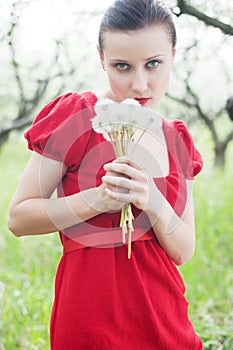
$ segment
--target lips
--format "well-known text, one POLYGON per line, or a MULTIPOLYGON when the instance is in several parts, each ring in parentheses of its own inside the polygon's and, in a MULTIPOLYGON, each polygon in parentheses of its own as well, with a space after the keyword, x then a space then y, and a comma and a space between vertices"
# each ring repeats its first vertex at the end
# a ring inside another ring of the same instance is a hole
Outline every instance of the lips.
POLYGON ((151 98, 135 98, 133 99, 137 101, 142 105, 143 105, 147 103, 150 99, 151 98))

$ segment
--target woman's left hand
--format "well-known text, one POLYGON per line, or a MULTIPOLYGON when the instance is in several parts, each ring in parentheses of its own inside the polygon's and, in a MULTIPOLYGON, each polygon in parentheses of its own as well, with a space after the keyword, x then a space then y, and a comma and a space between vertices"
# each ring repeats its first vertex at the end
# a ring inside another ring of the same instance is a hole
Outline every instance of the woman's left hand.
POLYGON ((124 202, 131 203, 136 207, 141 210, 145 210, 148 203, 149 191, 149 183, 148 178, 142 168, 139 167, 136 163, 131 160, 127 158, 119 158, 110 163, 107 164, 103 167, 106 171, 106 175, 102 177, 102 180, 105 184, 107 186, 106 191, 108 191, 108 195, 113 199, 124 202))
POLYGON ((189 189, 188 201, 185 209, 181 217, 177 216, 174 210, 161 193, 156 186, 151 176, 143 169, 130 159, 126 158, 118 158, 118 159, 104 166, 107 173, 102 179, 107 187, 108 195, 113 199, 127 203, 131 203, 139 209, 144 211, 147 215, 149 219, 154 232, 160 244, 175 263, 175 264, 180 265, 189 260, 193 255, 195 247, 195 237, 194 216, 192 194, 189 189))

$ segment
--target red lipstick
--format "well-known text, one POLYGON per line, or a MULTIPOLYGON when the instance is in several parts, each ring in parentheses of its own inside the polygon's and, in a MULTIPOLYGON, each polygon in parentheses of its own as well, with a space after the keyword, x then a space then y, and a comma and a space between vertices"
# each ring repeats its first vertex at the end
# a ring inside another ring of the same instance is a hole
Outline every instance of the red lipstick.
POLYGON ((140 103, 142 105, 146 104, 150 99, 151 98, 133 98, 140 103))

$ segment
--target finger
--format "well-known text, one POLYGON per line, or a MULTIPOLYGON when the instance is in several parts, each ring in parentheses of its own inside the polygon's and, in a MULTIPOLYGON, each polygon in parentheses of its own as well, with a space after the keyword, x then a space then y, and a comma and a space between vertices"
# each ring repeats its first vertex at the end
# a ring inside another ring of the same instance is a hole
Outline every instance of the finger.
POLYGON ((125 163, 120 163, 114 162, 106 165, 105 166, 105 170, 112 172, 114 172, 125 175, 126 177, 137 180, 141 180, 146 177, 142 171, 135 168, 130 165, 125 163))
POLYGON ((142 170, 141 166, 138 165, 140 164, 138 164, 133 160, 129 158, 125 157, 119 157, 117 158, 112 162, 115 163, 127 164, 136 169, 141 170, 142 170))
POLYGON ((113 200, 115 200, 119 202, 125 203, 129 203, 133 202, 134 198, 134 194, 132 192, 128 193, 124 193, 120 192, 111 191, 110 188, 107 187, 105 190, 106 194, 113 200))
POLYGON ((104 169, 106 169, 110 168, 112 164, 116 164, 117 163, 122 164, 126 164, 136 169, 141 170, 142 170, 141 166, 140 166, 134 161, 133 160, 126 157, 119 157, 117 158, 110 163, 107 163, 103 165, 104 169))
POLYGON ((133 191, 134 187, 133 181, 129 179, 120 177, 118 176, 104 176, 103 175, 102 180, 109 188, 111 186, 117 189, 121 189, 121 188, 133 191))
POLYGON ((129 177, 123 174, 117 172, 111 171, 106 171, 105 177, 106 176, 110 176, 119 177, 128 178, 129 180, 129 177))

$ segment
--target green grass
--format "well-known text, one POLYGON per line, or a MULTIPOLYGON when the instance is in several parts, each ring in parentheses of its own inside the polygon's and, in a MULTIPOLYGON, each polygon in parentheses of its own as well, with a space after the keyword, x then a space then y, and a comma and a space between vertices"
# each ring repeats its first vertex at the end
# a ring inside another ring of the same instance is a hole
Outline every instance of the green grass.
MULTIPOLYGON (((17 182, 30 154, 26 149, 25 142, 16 135, 12 135, 11 140, 4 148, 0 154, 1 171, 0 176, 1 191, 0 212, 0 254, 1 258, 0 281, 0 350, 49 350, 49 320, 52 302, 54 277, 61 250, 60 244, 57 235, 52 235, 16 238, 7 231, 7 214, 9 202, 15 189, 17 182)), ((197 331, 203 340, 205 349, 212 350, 233 350, 233 263, 232 244, 233 228, 232 201, 233 195, 231 175, 231 169, 226 169, 225 173, 208 171, 208 164, 205 169, 196 181, 194 190, 196 213, 197 246, 194 258, 189 262, 180 268, 187 287, 187 297, 190 302, 190 317, 197 331)))
POLYGON ((200 175, 195 185, 196 230, 197 238, 197 246, 194 258, 189 262, 180 268, 186 282, 187 290, 187 296, 190 302, 190 315, 197 331, 201 336, 205 344, 205 349, 213 349, 218 350, 222 349, 233 350, 233 272, 232 268, 233 262, 232 247, 233 226, 232 203, 232 184, 230 173, 221 174, 223 173, 216 172, 210 176, 200 175))
POLYGON ((52 235, 15 238, 7 229, 7 214, 9 202, 11 198, 23 169, 31 152, 26 150, 25 144, 23 140, 17 140, 15 137, 4 148, 0 156, 0 164, 4 166, 5 171, 0 173, 1 194, 0 209, 1 216, 0 227, 0 254, 1 258, 0 281, 0 350, 45 350, 49 349, 49 318, 51 309, 53 294, 54 277, 58 260, 60 255, 61 249, 57 235, 52 235))

